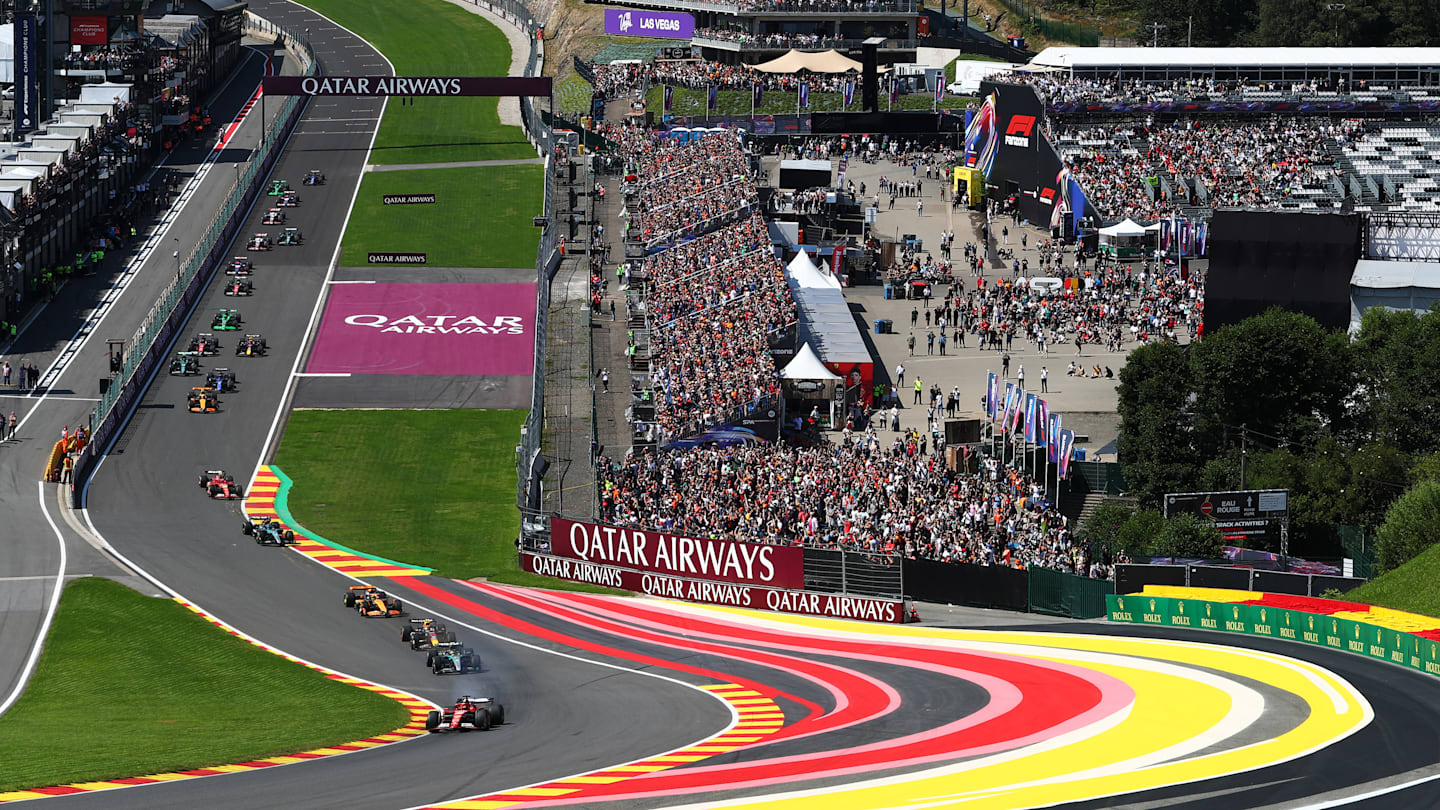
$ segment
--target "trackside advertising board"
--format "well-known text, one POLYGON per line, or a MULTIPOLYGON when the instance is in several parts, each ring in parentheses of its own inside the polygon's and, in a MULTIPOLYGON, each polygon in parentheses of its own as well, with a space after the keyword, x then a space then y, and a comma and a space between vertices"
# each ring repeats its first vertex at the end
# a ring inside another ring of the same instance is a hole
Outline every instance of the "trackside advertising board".
POLYGON ((639 592, 644 594, 699 603, 846 619, 898 624, 905 622, 905 608, 902 600, 819 593, 750 585, 742 583, 691 579, 548 555, 521 552, 522 570, 540 575, 639 592))
POLYGON ((1440 641, 1366 622, 1263 605, 1148 596, 1141 594, 1106 595, 1109 621, 1212 630, 1283 639, 1342 651, 1404 666, 1440 677, 1440 641))
POLYGON ((562 558, 677 577, 802 590, 804 586, 803 551, 797 547, 687 537, 658 531, 629 529, 551 517, 551 554, 562 558))

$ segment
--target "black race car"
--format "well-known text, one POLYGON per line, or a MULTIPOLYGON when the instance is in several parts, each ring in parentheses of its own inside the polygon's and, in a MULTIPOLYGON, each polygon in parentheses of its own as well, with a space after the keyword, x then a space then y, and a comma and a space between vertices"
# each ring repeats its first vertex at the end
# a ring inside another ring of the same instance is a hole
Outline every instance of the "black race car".
POLYGON ((246 250, 253 251, 267 251, 273 249, 273 240, 269 237, 268 233, 256 233, 251 237, 247 243, 246 250))
POLYGON ((220 343, 213 334, 207 333, 201 333, 191 338, 189 346, 189 351, 200 356, 212 356, 217 354, 220 347, 220 343))
POLYGON ((242 279, 232 279, 226 283, 223 291, 224 295, 235 297, 247 297, 253 295, 253 285, 250 281, 242 279))
POLYGON ((294 532, 284 528, 282 524, 267 516, 254 516, 242 524, 242 532, 247 536, 253 536, 259 545, 268 545, 283 546, 296 544, 294 532))
POLYGON ((304 185, 321 185, 325 183, 326 179, 324 174, 318 170, 310 170, 306 175, 303 181, 304 185))
POLYGON ((238 377, 227 368, 214 368, 206 377, 206 385, 222 393, 234 392, 238 383, 238 377))
POLYGON ((427 654, 426 665, 436 676, 450 673, 463 674, 482 671, 480 659, 473 649, 463 646, 458 642, 448 641, 437 644, 431 652, 427 654))
POLYGON ((286 222, 286 217, 285 213, 277 208, 271 208, 264 215, 262 221, 262 225, 282 225, 286 222))
POLYGON ((279 244, 283 246, 297 246, 303 244, 303 237, 299 229, 294 227, 286 227, 279 238, 279 244))
POLYGON ((169 373, 173 375, 190 376, 200 373, 199 353, 192 351, 178 352, 172 360, 169 373))
POLYGON ((235 352, 236 356, 264 356, 267 351, 267 345, 265 339, 260 334, 246 334, 236 345, 235 352))
POLYGON ((442 643, 455 641, 455 634, 447 629, 445 625, 432 618, 410 619, 410 626, 402 628, 402 642, 408 643, 412 650, 431 649, 442 643))
POLYGON ((505 718, 504 707, 492 698, 482 697, 461 696, 450 709, 429 711, 425 725, 428 732, 475 730, 488 730, 493 726, 503 725, 505 718))
POLYGON ((226 271, 227 275, 240 276, 248 276, 253 274, 253 263, 248 257, 240 256, 235 256, 227 266, 226 271))
POLYGON ((222 470, 209 470, 199 476, 198 482, 200 487, 206 490, 210 498, 217 499, 237 500, 243 497, 243 487, 235 482, 232 476, 222 470))

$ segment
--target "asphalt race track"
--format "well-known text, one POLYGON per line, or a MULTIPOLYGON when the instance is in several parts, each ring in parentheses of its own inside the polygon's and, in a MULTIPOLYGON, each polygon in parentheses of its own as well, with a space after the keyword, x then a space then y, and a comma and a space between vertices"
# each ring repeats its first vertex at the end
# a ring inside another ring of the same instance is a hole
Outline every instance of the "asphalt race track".
MULTIPOLYGON (((241 309, 244 329, 219 335, 224 348, 205 367, 228 366, 239 375, 239 391, 224 396, 218 414, 190 414, 183 400, 196 379, 159 374, 88 489, 88 515, 102 538, 144 572, 245 633, 321 665, 446 704, 462 693, 493 695, 506 704, 507 724, 488 733, 446 734, 293 766, 44 800, 59 807, 363 808, 552 806, 585 807, 758 806, 846 808, 967 806, 1297 807, 1344 788, 1360 793, 1419 777, 1440 751, 1440 683, 1400 668, 1301 645, 1203 633, 1076 623, 992 632, 923 626, 901 629, 691 607, 644 599, 611 599, 410 577, 375 581, 405 600, 412 616, 442 615, 484 661, 480 674, 437 677, 400 640, 401 621, 362 618, 341 606, 341 594, 354 580, 288 550, 258 546, 242 534, 238 502, 211 501, 194 484, 198 472, 220 467, 246 479, 272 430, 328 272, 382 107, 379 100, 332 98, 311 105, 272 175, 296 183, 302 205, 287 212, 307 242, 255 254, 254 297, 223 298, 218 274, 181 337, 206 331, 217 308, 241 309), (263 333, 271 350, 265 358, 235 358, 230 348, 246 332, 263 333), (310 168, 326 173, 326 186, 297 186, 310 168)), ((305 9, 278 0, 259 0, 251 10, 278 23, 308 29, 328 74, 371 74, 389 69, 369 46, 305 9)), ((1439 781, 1351 805, 1367 807, 1435 806, 1439 781)), ((37 498, 29 470, 7 466, 13 497, 37 498)), ((258 225, 270 198, 261 196, 242 235, 279 228, 258 225)), ((58 562, 37 549, 32 570, 53 576, 58 562)), ((45 516, 35 509, 35 549, 44 546, 45 516)))

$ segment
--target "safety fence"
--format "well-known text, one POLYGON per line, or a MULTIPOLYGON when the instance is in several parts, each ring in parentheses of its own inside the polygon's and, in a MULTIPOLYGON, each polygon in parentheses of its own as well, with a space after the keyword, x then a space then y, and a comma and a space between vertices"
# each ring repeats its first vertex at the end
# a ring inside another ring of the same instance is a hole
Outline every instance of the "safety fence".
MULTIPOLYGON (((1311 611, 1326 609, 1325 600, 1309 600, 1316 605, 1310 611, 1266 603, 1261 600, 1241 602, 1131 594, 1106 597, 1108 619, 1112 622, 1217 631, 1288 640, 1347 652, 1408 667, 1432 675, 1440 674, 1440 632, 1434 629, 1412 633, 1379 624, 1311 611)), ((1344 603, 1332 603, 1336 611, 1357 607, 1344 603)), ((1402 614, 1409 623, 1428 618, 1402 614)))
POLYGON ((1148 585, 1216 588, 1318 597, 1331 589, 1343 593, 1364 584, 1364 578, 1286 572, 1234 566, 1188 565, 1121 564, 1115 567, 1115 592, 1122 594, 1141 592, 1148 585))
POLYGON ((1026 569, 932 560, 906 559, 903 566, 907 596, 916 600, 974 607, 993 608, 1081 618, 1097 618, 1105 614, 1104 596, 1113 592, 1112 582, 1038 567, 1026 569))
MULTIPOLYGON (((167 347, 187 317, 192 304, 200 297, 215 268, 222 262, 226 249, 242 222, 304 107, 300 97, 286 97, 273 122, 265 124, 265 134, 245 165, 237 167, 237 174, 224 199, 192 247, 182 258, 177 254, 175 274, 128 343, 108 386, 89 417, 91 439, 76 461, 73 480, 82 481, 143 390, 150 375, 162 361, 167 347)), ((296 31, 247 13, 246 33, 278 38, 307 75, 315 75, 319 68, 309 42, 296 31)), ((189 182, 197 186, 205 175, 198 175, 189 182)), ((80 490, 76 488, 74 497, 79 506, 80 490)), ((181 197, 193 192, 193 188, 181 191, 181 197)))

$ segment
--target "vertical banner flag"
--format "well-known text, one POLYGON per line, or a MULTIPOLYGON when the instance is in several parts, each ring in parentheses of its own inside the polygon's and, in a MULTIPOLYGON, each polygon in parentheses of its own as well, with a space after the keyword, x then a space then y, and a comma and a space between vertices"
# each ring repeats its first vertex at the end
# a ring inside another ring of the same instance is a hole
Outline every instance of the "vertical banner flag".
POLYGON ((762 87, 758 81, 752 85, 752 107, 757 108, 760 106, 762 98, 762 87))
POLYGON ((1012 434, 1021 428, 1020 421, 1024 415, 1025 399, 1025 395, 1023 391, 1017 387, 1015 390, 1015 406, 1012 412, 1012 417, 1010 427, 1010 431, 1012 434))
POLYGON ((1038 398, 1032 393, 1027 393, 1026 398, 1024 436, 1027 442, 1037 442, 1037 432, 1036 427, 1037 421, 1038 398))
POLYGON ((843 92, 844 106, 848 107, 853 101, 856 83, 852 80, 845 83, 843 92))
POLYGON ((802 82, 799 86, 799 103, 800 107, 808 109, 809 105, 808 90, 808 82, 802 82))
POLYGON ((1049 435, 1050 417, 1046 401, 1042 400, 1038 400, 1036 419, 1036 437, 1033 441, 1039 444, 1047 444, 1049 435))
POLYGON ((1069 430, 1063 430, 1061 434, 1059 452, 1059 473, 1061 478, 1069 479, 1070 465, 1073 454, 1074 432, 1069 430))
POLYGON ((1047 449, 1049 462, 1054 463, 1058 463, 1059 438, 1062 432, 1062 415, 1057 413, 1051 414, 1048 435, 1047 449))
POLYGON ((667 113, 671 112, 673 107, 673 96, 674 88, 669 85, 665 85, 663 89, 663 111, 667 113))
POLYGON ((1008 431, 1011 418, 1011 412, 1014 406, 1015 394, 1015 384, 1007 381, 1001 421, 1002 430, 1008 431))
POLYGON ((997 377, 993 372, 989 372, 988 375, 985 404, 987 417, 993 422, 996 416, 998 393, 998 382, 997 377))
POLYGON ((36 129, 40 110, 38 81, 40 76, 37 64, 38 56, 38 24, 36 15, 32 14, 15 14, 13 59, 14 63, 15 96, 14 105, 14 126, 16 134, 22 135, 36 129))
POLYGON ((718 85, 709 85, 708 90, 707 109, 713 111, 717 109, 718 105, 718 85))
POLYGON ((937 80, 934 92, 934 97, 937 103, 943 98, 945 88, 943 78, 937 80))
POLYGON ((890 82, 889 93, 889 102, 892 106, 898 100, 898 89, 894 78, 892 77, 890 82))

